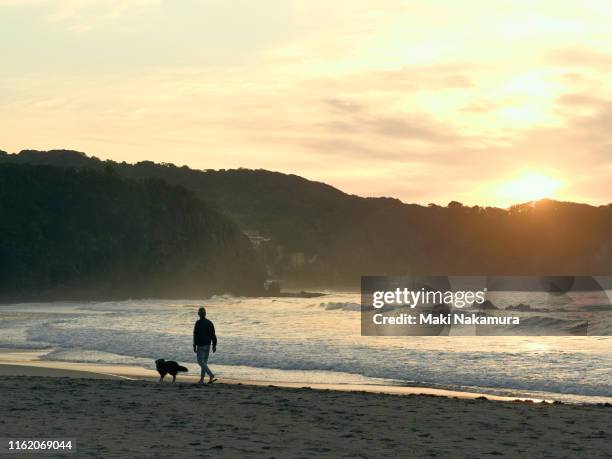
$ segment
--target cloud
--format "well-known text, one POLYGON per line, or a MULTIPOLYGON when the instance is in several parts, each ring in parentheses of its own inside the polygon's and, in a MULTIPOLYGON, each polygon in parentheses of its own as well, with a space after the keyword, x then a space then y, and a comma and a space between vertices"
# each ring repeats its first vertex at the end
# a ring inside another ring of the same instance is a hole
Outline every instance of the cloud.
POLYGON ((470 67, 466 64, 454 64, 446 66, 419 66, 403 67, 381 71, 359 71, 345 72, 339 75, 327 76, 312 79, 311 84, 317 86, 324 86, 329 92, 334 91, 340 94, 376 92, 380 94, 404 92, 404 94, 422 91, 459 90, 467 90, 474 87, 474 83, 469 76, 459 71, 457 67, 464 71, 470 67))
POLYGON ((0 7, 7 6, 22 6, 34 4, 40 4, 47 3, 50 1, 48 0, 0 0, 0 7))
POLYGON ((364 109, 363 104, 349 99, 344 99, 335 97, 331 97, 325 101, 330 107, 337 111, 345 113, 353 113, 360 112, 364 109))
POLYGON ((160 0, 0 0, 0 8, 7 9, 2 13, 9 12, 18 15, 6 20, 11 21, 16 19, 20 21, 29 18, 30 24, 25 24, 26 27, 36 24, 37 28, 36 33, 68 32, 82 34, 118 21, 126 16, 136 17, 149 7, 159 5, 160 0), (42 22, 46 22, 49 28, 47 29, 42 22), (37 21, 40 17, 44 21, 37 21))
POLYGON ((432 143, 447 143, 461 140, 461 136, 448 127, 434 121, 426 114, 390 114, 359 111, 357 112, 345 113, 341 116, 333 115, 326 121, 322 121, 318 124, 323 127, 329 135, 357 135, 375 140, 374 135, 399 141, 418 141, 432 143))
POLYGON ((563 106, 576 107, 583 107, 587 106, 590 107, 599 106, 606 101, 591 94, 583 93, 567 93, 563 94, 557 98, 557 103, 563 106))
POLYGON ((597 68, 604 68, 606 69, 612 66, 612 54, 607 53, 591 48, 583 46, 577 46, 566 48, 553 50, 548 53, 548 58, 551 63, 560 64, 567 66, 597 68))
POLYGON ((3 48, 3 70, 0 85, 5 110, 0 115, 0 136, 4 149, 67 147, 114 159, 172 161, 201 168, 264 167, 328 181, 348 191, 369 195, 391 194, 406 200, 495 204, 486 187, 523 168, 554 169, 566 180, 568 196, 604 196, 586 178, 603 173, 612 141, 608 132, 611 116, 609 72, 612 61, 608 13, 589 14, 590 3, 543 4, 534 16, 523 1, 491 6, 490 2, 471 0, 454 5, 418 4, 396 0, 381 0, 374 9, 368 0, 346 2, 267 0, 186 0, 179 3, 165 0, 0 0, 0 23, 6 43, 19 44, 3 48), (571 175, 585 179, 577 185, 571 175))

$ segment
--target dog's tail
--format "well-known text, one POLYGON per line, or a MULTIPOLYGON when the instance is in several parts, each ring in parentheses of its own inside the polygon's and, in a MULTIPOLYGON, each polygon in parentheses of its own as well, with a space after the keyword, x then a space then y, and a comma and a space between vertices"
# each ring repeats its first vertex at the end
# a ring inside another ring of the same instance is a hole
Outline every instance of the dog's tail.
POLYGON ((177 368, 178 371, 181 372, 186 372, 189 370, 186 367, 182 366, 179 365, 177 368))

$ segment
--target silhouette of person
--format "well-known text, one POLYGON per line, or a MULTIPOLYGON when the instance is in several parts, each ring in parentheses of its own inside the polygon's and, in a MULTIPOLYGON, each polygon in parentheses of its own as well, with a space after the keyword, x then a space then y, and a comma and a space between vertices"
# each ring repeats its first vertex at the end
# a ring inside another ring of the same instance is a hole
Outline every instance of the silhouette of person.
POLYGON ((208 365, 208 360, 212 342, 212 349, 213 353, 216 352, 217 340, 214 324, 210 320, 206 319, 206 311, 204 307, 200 307, 198 311, 199 319, 195 323, 193 335, 193 349, 197 356, 197 361, 201 368, 201 377, 198 384, 203 384, 205 375, 209 376, 209 384, 214 382, 217 380, 208 365))

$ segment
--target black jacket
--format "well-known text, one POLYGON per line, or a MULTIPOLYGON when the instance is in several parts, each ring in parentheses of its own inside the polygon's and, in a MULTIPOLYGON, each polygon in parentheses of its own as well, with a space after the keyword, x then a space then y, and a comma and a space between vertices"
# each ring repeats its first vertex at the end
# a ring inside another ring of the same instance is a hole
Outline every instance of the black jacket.
POLYGON ((203 346, 213 344, 213 346, 217 346, 217 338, 215 332, 214 324, 209 320, 205 318, 201 318, 195 323, 193 335, 193 344, 199 346, 203 346))

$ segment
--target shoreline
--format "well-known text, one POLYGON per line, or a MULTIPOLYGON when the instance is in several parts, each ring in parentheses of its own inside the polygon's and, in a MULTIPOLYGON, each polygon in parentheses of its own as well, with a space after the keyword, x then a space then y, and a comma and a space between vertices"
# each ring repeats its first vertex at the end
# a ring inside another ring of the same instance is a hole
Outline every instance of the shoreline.
MULTIPOLYGON (((49 349, 32 350, 8 349, 0 349, 0 377, 18 376, 45 377, 61 377, 95 379, 105 379, 158 382, 159 376, 158 372, 143 367, 126 365, 71 362, 44 360, 40 358, 49 353, 49 349)), ((292 389, 311 389, 321 391, 354 392, 406 396, 415 396, 480 400, 499 402, 562 404, 590 406, 600 405, 603 403, 569 403, 549 398, 542 398, 518 396, 507 396, 485 393, 420 386, 371 384, 316 383, 273 380, 256 380, 219 377, 217 384, 262 387, 274 387, 292 389)), ((199 380, 199 376, 179 374, 177 378, 177 384, 194 384, 199 380)), ((171 378, 164 379, 164 384, 171 384, 171 378)))
MULTIPOLYGON (((406 396, 423 396, 445 398, 454 398, 470 400, 486 400, 500 402, 537 403, 562 404, 558 401, 523 397, 511 397, 472 392, 457 391, 416 386, 400 386, 365 384, 316 383, 296 382, 251 380, 219 377, 215 384, 235 385, 257 387, 273 387, 289 389, 309 389, 321 391, 354 392, 406 396)), ((45 377, 60 377, 94 379, 104 379, 138 381, 145 381, 157 383, 159 376, 155 371, 137 367, 113 365, 83 364, 67 362, 42 361, 38 362, 14 362, 8 363, 0 361, 0 377, 20 376, 45 377)), ((178 375, 175 384, 196 384, 200 377, 190 375, 178 375)), ((171 376, 164 380, 164 385, 171 385, 171 376)))

